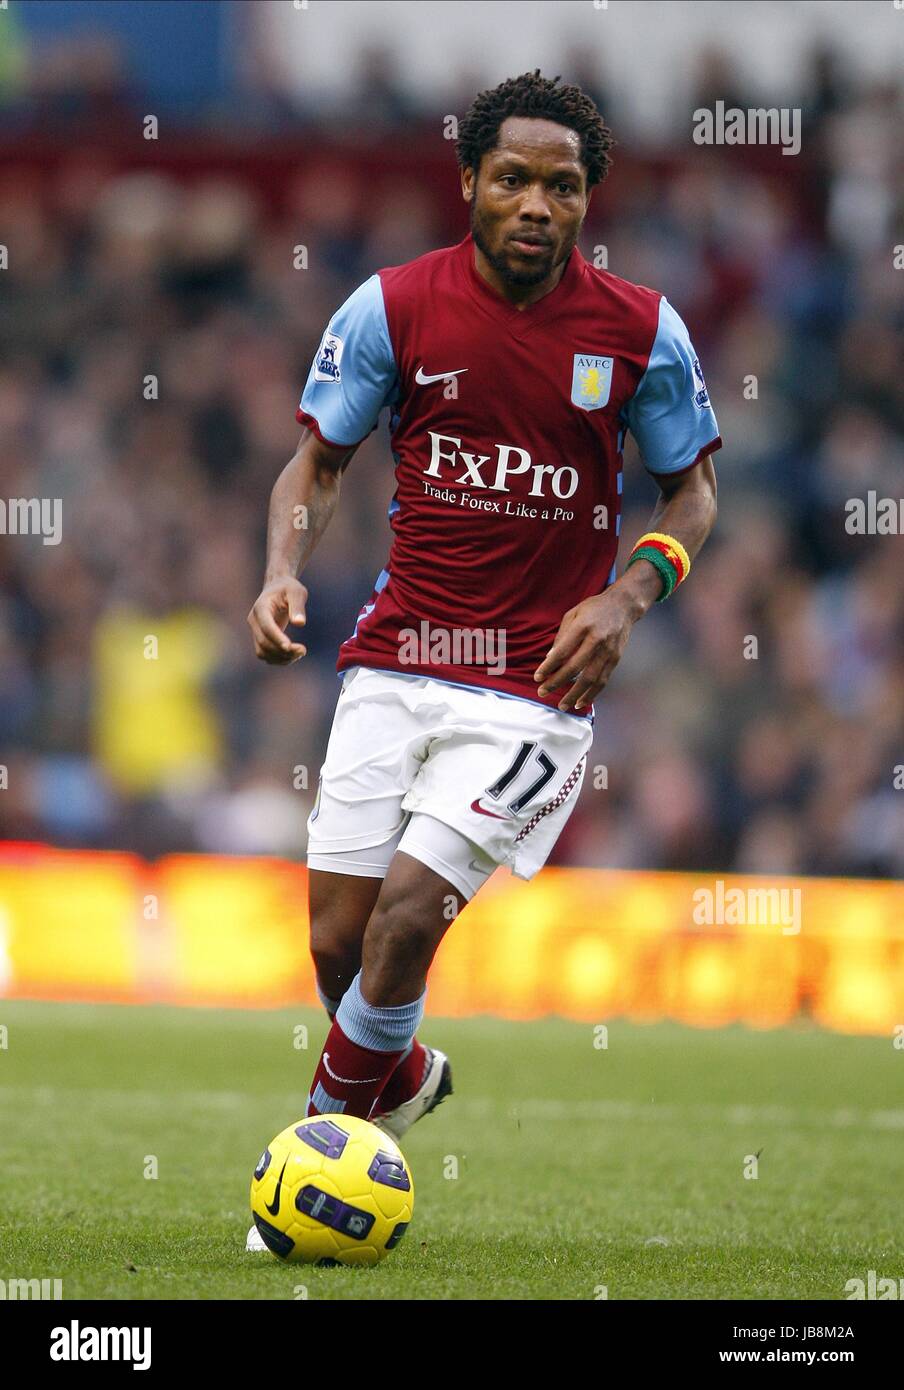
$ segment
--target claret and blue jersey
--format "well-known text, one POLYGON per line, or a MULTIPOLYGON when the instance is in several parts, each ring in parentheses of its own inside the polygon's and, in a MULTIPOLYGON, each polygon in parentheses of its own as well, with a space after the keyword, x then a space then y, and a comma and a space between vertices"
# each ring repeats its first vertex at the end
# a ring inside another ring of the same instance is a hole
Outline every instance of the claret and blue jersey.
POLYGON ((662 295, 592 267, 575 247, 556 289, 520 311, 492 288, 476 269, 471 235, 458 244, 374 274, 331 317, 305 386, 296 418, 328 443, 355 446, 376 427, 381 410, 387 407, 397 486, 389 512, 393 536, 389 559, 338 658, 339 671, 356 666, 421 674, 557 705, 561 690, 539 699, 532 673, 549 650, 565 611, 613 583, 619 536, 624 433, 630 430, 652 475, 680 474, 722 445, 698 359, 681 318, 662 295), (505 668, 400 661, 400 634, 426 624, 433 629, 505 632, 505 668))

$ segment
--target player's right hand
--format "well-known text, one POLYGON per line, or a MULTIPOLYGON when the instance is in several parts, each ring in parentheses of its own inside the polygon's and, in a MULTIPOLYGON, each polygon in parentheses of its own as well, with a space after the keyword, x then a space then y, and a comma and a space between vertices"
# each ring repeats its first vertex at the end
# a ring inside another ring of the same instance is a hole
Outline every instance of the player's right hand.
POLYGON ((288 623, 301 624, 306 623, 306 605, 308 594, 306 587, 294 578, 287 577, 273 582, 265 586, 249 613, 247 618, 254 640, 256 656, 269 664, 289 665, 306 654, 306 647, 289 639, 284 630, 288 623))

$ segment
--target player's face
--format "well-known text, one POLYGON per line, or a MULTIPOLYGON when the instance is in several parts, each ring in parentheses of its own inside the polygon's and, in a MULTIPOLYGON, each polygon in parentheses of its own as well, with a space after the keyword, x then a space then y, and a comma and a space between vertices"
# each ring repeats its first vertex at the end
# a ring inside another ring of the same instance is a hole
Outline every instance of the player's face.
POLYGON ((575 244, 589 203, 578 132, 551 121, 526 117, 509 117, 500 128, 496 148, 482 156, 478 178, 470 168, 462 172, 463 195, 470 204, 471 232, 477 246, 505 285, 526 287, 542 285, 564 263, 575 244))

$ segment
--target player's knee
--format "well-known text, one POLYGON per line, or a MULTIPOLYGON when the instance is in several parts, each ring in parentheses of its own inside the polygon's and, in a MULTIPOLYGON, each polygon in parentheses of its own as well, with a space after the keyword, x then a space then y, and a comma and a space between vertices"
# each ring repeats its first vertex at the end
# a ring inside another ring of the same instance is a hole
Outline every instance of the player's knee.
POLYGON ((381 894, 368 923, 365 935, 365 952, 372 965, 389 964, 393 962, 430 962, 438 943, 437 932, 428 915, 409 895, 381 894))
POLYGON ((312 953, 316 957, 318 953, 341 955, 360 950, 360 942, 370 909, 370 903, 362 911, 354 912, 340 895, 334 898, 310 904, 310 941, 312 953))
POLYGON ((340 997, 360 967, 360 943, 349 943, 328 935, 315 936, 314 927, 312 921, 311 953, 320 987, 333 997, 340 997))

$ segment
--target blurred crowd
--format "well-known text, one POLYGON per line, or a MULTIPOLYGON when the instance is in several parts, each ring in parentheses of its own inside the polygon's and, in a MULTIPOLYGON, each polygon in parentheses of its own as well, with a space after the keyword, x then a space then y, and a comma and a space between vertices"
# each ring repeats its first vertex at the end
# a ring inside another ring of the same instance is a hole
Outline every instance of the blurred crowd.
MULTIPOLYGON (((261 585, 268 492, 299 438, 294 409, 328 316, 372 271, 461 239, 466 210, 453 225, 412 189, 362 223, 354 179, 298 176, 276 214, 250 185, 220 177, 179 183, 160 173, 110 173, 72 154, 48 186, 0 171, 0 240, 11 249, 0 318, 0 498, 62 498, 62 543, 46 546, 38 536, 0 536, 0 837, 158 854, 179 850, 300 856, 338 688, 334 659, 387 556, 393 467, 384 423, 358 452, 344 480, 340 508, 309 570, 308 658, 285 671, 256 663, 244 618, 261 585), (294 269, 290 249, 303 240, 312 270, 294 269)), ((801 155, 760 173, 741 149, 702 150, 683 138, 619 183, 605 218, 593 207, 580 244, 587 256, 604 243, 610 271, 664 291, 691 327, 725 443, 716 458, 721 516, 682 592, 639 624, 609 688, 598 701, 590 773, 552 862, 615 867, 695 868, 786 874, 900 875, 904 863, 904 718, 904 567, 900 535, 852 535, 846 524, 849 498, 904 497, 903 274, 892 262, 901 209, 901 90, 885 85, 853 88, 829 53, 813 55, 801 155)), ((621 561, 647 523, 657 491, 628 452, 621 561)), ((702 62, 696 99, 747 103, 717 53, 702 62)), ((381 70, 381 121, 388 144, 406 135, 405 90, 381 70)), ((632 135, 604 106, 623 148, 632 135)), ((594 90, 594 72, 565 72, 594 90)))

